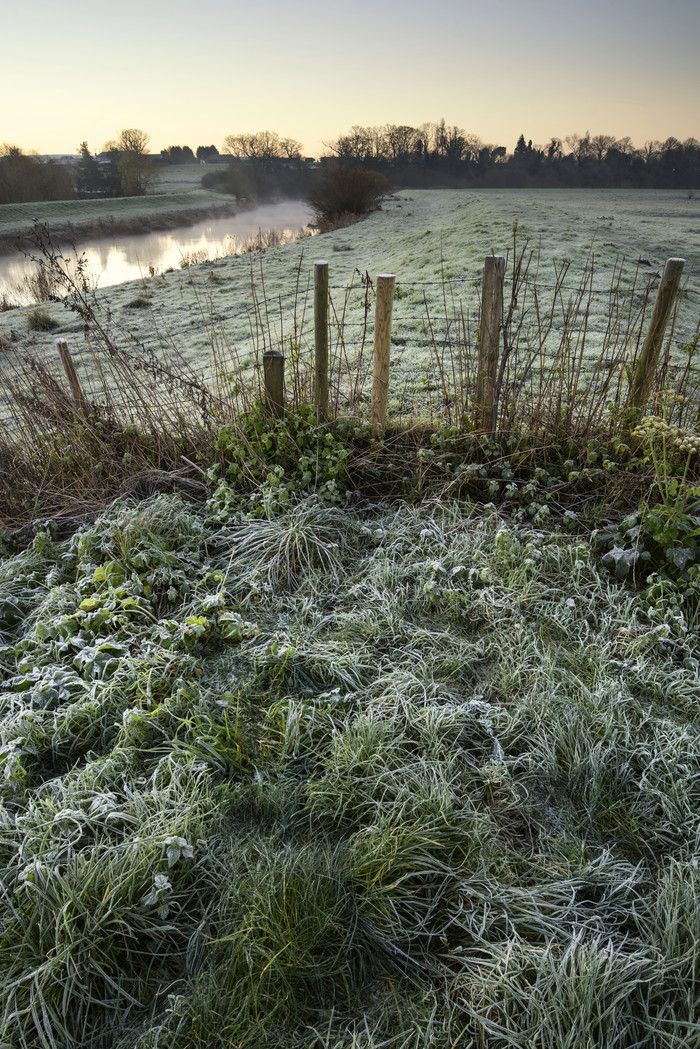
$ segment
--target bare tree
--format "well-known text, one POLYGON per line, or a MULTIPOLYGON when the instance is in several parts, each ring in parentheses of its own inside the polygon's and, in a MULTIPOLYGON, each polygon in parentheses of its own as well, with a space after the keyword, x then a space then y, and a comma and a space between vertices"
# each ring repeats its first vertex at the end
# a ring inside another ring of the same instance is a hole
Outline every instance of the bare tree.
POLYGON ((415 128, 405 125, 386 125, 384 132, 385 151, 389 160, 395 164, 404 164, 410 161, 416 155, 419 133, 415 128))
POLYGON ((301 142, 288 138, 282 138, 275 132, 266 130, 253 133, 248 132, 228 135, 224 141, 224 151, 237 158, 266 162, 281 159, 297 160, 301 159, 301 142))
POLYGON ((351 161, 357 163, 366 163, 374 158, 377 144, 381 137, 381 129, 374 127, 366 127, 354 125, 348 133, 329 143, 323 143, 340 161, 351 161))
POLYGON ((617 146, 616 140, 614 136, 605 134, 598 134, 592 138, 590 144, 592 152, 598 162, 602 162, 605 158, 609 150, 617 146))
POLYGON ((587 130, 585 135, 581 136, 576 132, 566 137, 565 141, 569 148, 571 153, 579 164, 593 155, 590 134, 587 130))

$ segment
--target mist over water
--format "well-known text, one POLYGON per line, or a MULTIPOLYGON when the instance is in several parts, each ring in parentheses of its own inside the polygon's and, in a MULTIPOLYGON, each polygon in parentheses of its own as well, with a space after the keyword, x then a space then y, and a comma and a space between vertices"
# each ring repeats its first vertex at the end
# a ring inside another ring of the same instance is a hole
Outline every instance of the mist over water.
MULTIPOLYGON (((185 253, 204 252, 212 258, 232 251, 232 241, 241 245, 261 231, 295 231, 306 227, 313 215, 306 202, 285 200, 281 202, 262 205, 227 217, 205 219, 195 224, 166 231, 92 239, 76 245, 77 254, 86 256, 88 274, 98 287, 106 287, 146 276, 152 266, 157 272, 180 267, 185 253)), ((0 292, 5 291, 11 299, 19 299, 20 295, 12 292, 25 275, 36 271, 36 263, 22 256, 0 256, 0 292)), ((64 248, 63 253, 68 258, 70 253, 64 248)))

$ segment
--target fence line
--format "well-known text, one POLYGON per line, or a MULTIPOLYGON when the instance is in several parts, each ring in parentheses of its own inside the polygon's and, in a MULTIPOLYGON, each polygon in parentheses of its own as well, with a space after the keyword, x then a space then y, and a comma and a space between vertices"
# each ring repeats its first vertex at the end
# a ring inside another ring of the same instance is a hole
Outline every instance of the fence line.
MULTIPOLYGON (((394 301, 397 287, 429 285, 434 282, 403 282, 387 274, 344 287, 345 302, 334 303, 326 260, 314 265, 313 343, 298 320, 295 302, 294 327, 297 350, 290 356, 285 388, 285 340, 281 297, 265 296, 236 314, 255 323, 254 348, 226 347, 227 357, 219 357, 209 369, 192 369, 173 393, 173 405, 183 394, 194 403, 201 384, 210 384, 222 402, 234 402, 243 363, 249 356, 254 362, 253 378, 271 415, 282 416, 291 391, 291 404, 308 397, 322 419, 337 413, 341 404, 369 412, 374 434, 384 431, 392 387, 399 412, 406 405, 423 405, 489 433, 512 425, 520 404, 542 417, 546 398, 572 416, 628 405, 639 414, 647 408, 655 381, 679 381, 700 391, 700 373, 690 354, 674 361, 673 350, 698 346, 698 330, 689 342, 679 340, 674 333, 683 260, 669 260, 666 268, 674 277, 660 281, 650 319, 644 306, 651 300, 647 289, 640 309, 616 309, 606 329, 587 324, 593 290, 583 281, 563 318, 543 309, 539 323, 532 323, 529 303, 519 313, 514 300, 523 288, 542 287, 524 274, 506 274, 506 256, 488 256, 484 265, 480 310, 476 310, 475 341, 470 333, 470 310, 444 317, 446 330, 439 329, 428 313, 402 315, 401 300, 394 301), (391 362, 398 366, 406 353, 429 350, 418 380, 392 378, 391 362), (360 321, 346 316, 349 297, 356 291, 365 315, 360 321), (586 339, 593 335, 605 337, 585 358, 586 339), (363 356, 365 339, 374 331, 373 353, 363 356), (372 374, 371 403, 364 389, 372 374), (272 319, 268 306, 280 313, 272 319), (375 312, 369 315, 373 295, 375 312)), ((87 414, 91 393, 82 388, 66 340, 56 341, 76 410, 87 414)), ((149 364, 131 350, 123 351, 123 360, 147 371, 149 364)), ((129 411, 132 402, 105 393, 110 405, 129 411)), ((164 370, 160 381, 166 390, 173 381, 164 370)), ((77 351, 74 358, 84 360, 85 352, 77 351)), ((434 283, 468 283, 461 279, 434 283)))

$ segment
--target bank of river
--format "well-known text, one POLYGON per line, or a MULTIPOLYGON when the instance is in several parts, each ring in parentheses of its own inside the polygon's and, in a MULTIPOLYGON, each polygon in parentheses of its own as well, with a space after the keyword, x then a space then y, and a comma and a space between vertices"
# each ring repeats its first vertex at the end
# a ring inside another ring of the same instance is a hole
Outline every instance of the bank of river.
MULTIPOLYGON (((155 272, 180 267, 184 260, 196 261, 233 253, 252 237, 271 231, 291 235, 305 228, 311 220, 311 211, 304 202, 286 200, 238 211, 234 214, 205 217, 196 223, 167 230, 160 230, 137 234, 114 234, 85 241, 75 245, 77 254, 85 257, 90 278, 99 287, 113 286, 155 272)), ((30 258, 18 254, 0 256, 0 299, 3 294, 13 301, 27 301, 21 290, 24 278, 36 272, 37 264, 30 258)), ((67 258, 72 253, 63 249, 67 258)))

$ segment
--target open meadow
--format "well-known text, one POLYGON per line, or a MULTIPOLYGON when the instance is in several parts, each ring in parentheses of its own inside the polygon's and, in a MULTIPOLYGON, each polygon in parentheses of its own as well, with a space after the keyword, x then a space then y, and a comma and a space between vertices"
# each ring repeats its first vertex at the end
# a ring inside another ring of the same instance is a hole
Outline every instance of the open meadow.
MULTIPOLYGON (((635 353, 666 258, 685 257, 684 286, 670 348, 676 362, 683 362, 696 346, 700 301, 700 200, 675 191, 564 190, 430 191, 399 193, 361 223, 307 240, 268 249, 258 256, 221 258, 96 292, 97 312, 117 345, 135 346, 180 359, 213 382, 225 372, 250 378, 264 348, 282 348, 305 366, 311 361, 313 338, 311 291, 314 258, 328 258, 332 303, 332 335, 338 367, 366 389, 371 362, 365 350, 371 331, 374 281, 378 273, 396 273, 397 284, 392 335, 392 393, 395 409, 431 411, 436 399, 430 394, 442 384, 437 374, 437 349, 448 372, 460 346, 473 341, 477 320, 483 262, 487 253, 507 254, 506 301, 517 261, 521 261, 511 319, 520 350, 552 358, 564 342, 574 343, 586 361, 602 355, 619 368, 635 353)), ((34 353, 44 362, 57 359, 52 343, 57 334, 68 338, 87 384, 97 376, 83 337, 84 322, 57 303, 48 307, 56 328, 47 332, 27 331, 29 309, 0 313, 0 331, 22 350, 34 353)))

